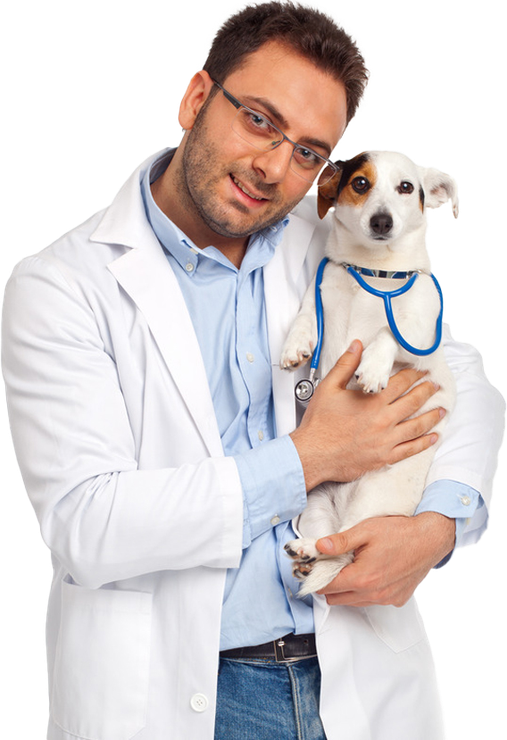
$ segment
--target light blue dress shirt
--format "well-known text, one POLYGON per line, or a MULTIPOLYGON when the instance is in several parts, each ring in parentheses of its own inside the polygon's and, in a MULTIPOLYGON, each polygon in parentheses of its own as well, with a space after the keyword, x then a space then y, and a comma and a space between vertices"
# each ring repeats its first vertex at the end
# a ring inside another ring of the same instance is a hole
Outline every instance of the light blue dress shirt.
MULTIPOLYGON (((240 568, 228 571, 222 615, 221 649, 264 643, 291 632, 308 633, 314 630, 311 600, 295 598, 299 584, 292 576, 291 563, 282 546, 295 536, 289 521, 301 512, 307 501, 301 461, 289 436, 277 438, 272 395, 271 369, 264 299, 263 267, 272 257, 288 220, 253 235, 239 270, 214 246, 199 250, 154 203, 150 186, 162 173, 170 160, 171 152, 153 164, 141 184, 148 219, 167 256, 184 296, 202 353, 225 454, 235 458, 243 488, 244 502, 243 554, 240 568)), ((419 511, 439 511, 449 516, 470 517, 478 504, 478 492, 446 480, 429 486, 419 511)))

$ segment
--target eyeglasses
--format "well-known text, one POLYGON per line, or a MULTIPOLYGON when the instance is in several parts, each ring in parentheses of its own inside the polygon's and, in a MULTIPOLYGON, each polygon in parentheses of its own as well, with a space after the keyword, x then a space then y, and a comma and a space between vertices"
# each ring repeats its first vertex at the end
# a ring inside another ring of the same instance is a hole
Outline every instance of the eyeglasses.
POLYGON ((221 85, 217 81, 211 80, 220 89, 225 97, 237 110, 231 125, 233 131, 245 141, 261 151, 269 151, 275 149, 284 141, 288 141, 293 146, 293 151, 290 162, 291 169, 302 178, 309 182, 313 182, 324 165, 329 166, 319 180, 319 186, 327 184, 338 171, 338 167, 333 163, 310 148, 296 143, 291 140, 276 126, 264 116, 258 112, 244 105, 232 95, 221 85))

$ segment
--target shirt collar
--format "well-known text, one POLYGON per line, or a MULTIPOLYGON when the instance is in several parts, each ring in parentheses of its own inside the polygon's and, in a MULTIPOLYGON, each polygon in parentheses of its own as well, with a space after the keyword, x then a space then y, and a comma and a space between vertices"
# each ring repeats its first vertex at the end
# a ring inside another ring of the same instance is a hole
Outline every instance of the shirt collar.
MULTIPOLYGON (((148 219, 153 230, 164 249, 174 257, 190 278, 197 272, 200 260, 210 258, 227 266, 232 267, 231 263, 223 256, 221 252, 211 245, 204 249, 198 248, 160 209, 154 201, 150 185, 161 176, 169 164, 174 154, 174 148, 163 155, 148 168, 141 182, 141 191, 148 219)), ((246 255, 241 268, 250 271, 267 263, 274 253, 275 247, 280 243, 285 228, 289 222, 289 217, 284 219, 253 234, 250 238, 246 255)))

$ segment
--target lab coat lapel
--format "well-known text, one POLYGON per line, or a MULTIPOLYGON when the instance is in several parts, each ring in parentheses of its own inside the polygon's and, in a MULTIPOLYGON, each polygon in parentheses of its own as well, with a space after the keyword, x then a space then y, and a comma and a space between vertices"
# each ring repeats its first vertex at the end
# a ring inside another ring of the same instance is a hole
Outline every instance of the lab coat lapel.
POLYGON ((160 247, 156 253, 137 250, 132 250, 107 267, 136 304, 143 315, 177 386, 212 456, 222 455, 223 451, 204 364, 191 319, 177 281, 160 247))
POLYGON ((139 185, 146 163, 128 180, 109 209, 105 213, 103 220, 90 240, 122 245, 128 248, 122 255, 107 266, 118 282, 135 303, 147 322, 166 364, 212 457, 224 455, 204 363, 192 322, 176 278, 147 220, 139 185))

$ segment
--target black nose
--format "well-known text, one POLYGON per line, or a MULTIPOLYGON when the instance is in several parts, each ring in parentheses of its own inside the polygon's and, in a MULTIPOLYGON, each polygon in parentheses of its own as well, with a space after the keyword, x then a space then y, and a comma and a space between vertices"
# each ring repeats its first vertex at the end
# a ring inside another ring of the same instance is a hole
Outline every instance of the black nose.
POLYGON ((381 212, 374 215, 370 220, 370 227, 373 233, 383 236, 388 235, 392 229, 393 225, 393 220, 390 214, 381 212))

